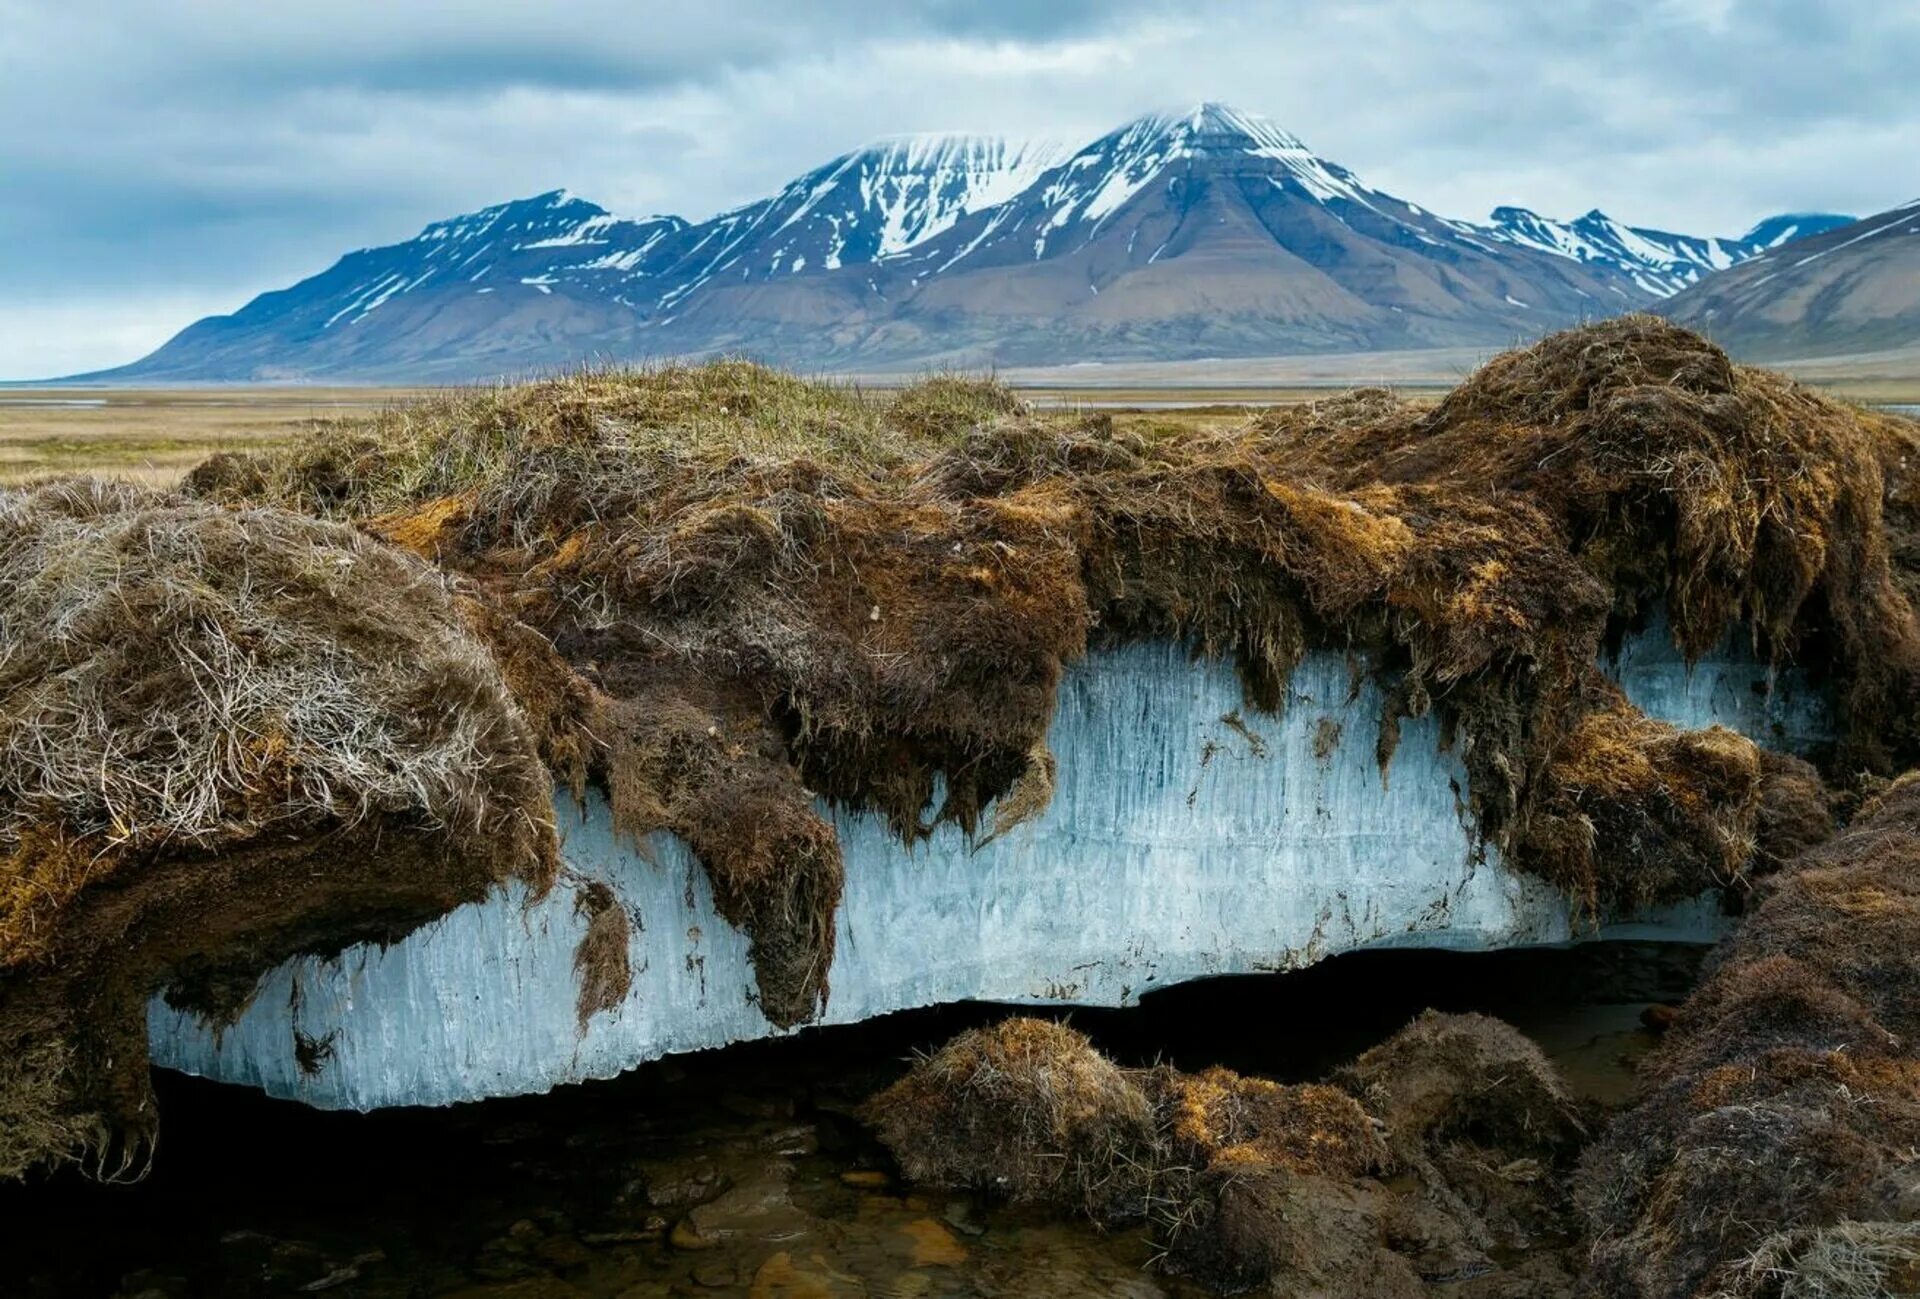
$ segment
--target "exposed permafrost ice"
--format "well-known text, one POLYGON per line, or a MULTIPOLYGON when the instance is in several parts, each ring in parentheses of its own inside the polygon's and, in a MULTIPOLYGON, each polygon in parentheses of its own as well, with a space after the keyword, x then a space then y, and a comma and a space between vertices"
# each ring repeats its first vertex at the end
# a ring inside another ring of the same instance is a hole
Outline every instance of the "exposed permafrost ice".
POLYGON ((1828 698, 1794 667, 1774 668, 1756 658, 1741 631, 1732 628, 1720 647, 1697 664, 1689 665, 1673 644, 1670 626, 1663 611, 1656 610, 1645 629, 1625 639, 1617 655, 1602 664, 1644 714, 1693 730, 1719 724, 1746 735, 1765 746, 1795 753, 1814 751, 1835 739, 1835 726, 1828 698))
MULTIPOLYGON (((977 849, 949 825, 911 854, 871 815, 837 815, 847 874, 825 1023, 853 1022, 899 1009, 966 1000, 1124 1005, 1155 988, 1211 975, 1291 969, 1358 947, 1491 948, 1565 942, 1602 933, 1572 917, 1567 899, 1476 845, 1462 800, 1466 777, 1459 760, 1441 750, 1434 720, 1409 721, 1384 779, 1374 753, 1383 696, 1370 681, 1353 691, 1345 657, 1316 652, 1297 669, 1284 715, 1245 714, 1235 672, 1167 645, 1139 645, 1094 653, 1067 673, 1050 737, 1059 765, 1056 793, 1046 813, 977 849)), ((331 959, 301 958, 270 973, 239 1020, 220 1030, 155 998, 148 1016, 153 1061, 331 1108, 432 1104, 545 1090, 558 1083, 612 1075, 647 1059, 775 1033, 757 1008, 746 938, 716 915, 705 875, 677 839, 657 834, 644 855, 615 837, 603 802, 564 812, 566 877, 544 900, 529 906, 519 889, 460 909, 391 947, 360 946, 331 959), (623 1004, 579 1026, 574 955, 588 923, 574 901, 589 882, 605 882, 630 914, 632 987, 623 1004)), ((1713 908, 1701 903, 1607 927, 1605 934, 1707 941, 1718 933, 1713 908)), ((1660 677, 1667 712, 1696 707, 1696 691, 1660 677)), ((1650 659, 1623 658, 1630 690, 1650 659)), ((1715 711, 1674 721, 1741 720, 1715 711)))

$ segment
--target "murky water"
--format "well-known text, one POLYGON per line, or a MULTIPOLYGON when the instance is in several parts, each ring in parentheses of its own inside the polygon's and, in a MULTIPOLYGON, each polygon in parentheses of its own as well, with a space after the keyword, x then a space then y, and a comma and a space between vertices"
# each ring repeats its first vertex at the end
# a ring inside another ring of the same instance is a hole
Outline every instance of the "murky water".
MULTIPOLYGON (((1106 1233, 968 1197, 917 1193, 896 1183, 889 1160, 853 1115, 861 1099, 898 1074, 911 1054, 1006 1011, 969 1005, 652 1064, 614 1081, 447 1110, 323 1113, 242 1090, 162 1075, 162 1137, 153 1174, 141 1185, 103 1187, 70 1176, 0 1191, 8 1248, 0 1258, 0 1295, 161 1299, 312 1294, 404 1299, 608 1299, 660 1295, 835 1296, 1183 1296, 1198 1293, 1150 1271, 1151 1247, 1141 1232, 1106 1233)), ((1215 1063, 1289 1080, 1316 1077, 1399 1028, 1425 1005, 1496 1012, 1532 1034, 1583 1093, 1613 1103, 1628 1094, 1632 1061, 1653 1042, 1638 1024, 1643 1005, 1683 994, 1698 951, 1599 945, 1571 951, 1468 956, 1412 952, 1354 954, 1292 975, 1225 980, 1171 990, 1130 1011, 1076 1012, 1072 1020, 1119 1060, 1140 1065, 1162 1057, 1192 1069, 1215 1063)))

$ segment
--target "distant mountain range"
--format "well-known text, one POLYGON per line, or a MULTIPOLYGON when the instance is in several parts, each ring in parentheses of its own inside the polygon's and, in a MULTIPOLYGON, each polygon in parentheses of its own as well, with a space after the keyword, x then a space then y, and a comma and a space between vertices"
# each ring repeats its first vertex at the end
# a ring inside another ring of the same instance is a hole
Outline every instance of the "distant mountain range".
POLYGON ((1080 148, 958 135, 887 140, 836 159, 764 199, 697 224, 669 215, 627 220, 562 190, 434 223, 408 242, 351 253, 320 274, 189 327, 143 361, 96 377, 131 381, 422 380, 477 378, 581 362, 740 352, 803 367, 871 370, 1243 356, 1510 343, 1557 326, 1653 304, 1703 278, 1851 219, 1818 213, 1772 217, 1739 239, 1706 238, 1628 227, 1596 211, 1567 223, 1504 206, 1484 225, 1451 220, 1372 187, 1266 120, 1213 103, 1184 113, 1145 116, 1080 148))
POLYGON ((1607 267, 1625 275, 1647 294, 1661 299, 1687 288, 1706 275, 1738 265, 1784 243, 1850 223, 1853 218, 1835 214, 1783 214, 1765 219, 1740 238, 1697 237, 1623 225, 1596 209, 1571 222, 1553 221, 1522 208, 1498 207, 1492 214, 1492 234, 1509 242, 1607 267))
POLYGON ((1736 354, 1759 361, 1920 348, 1920 199, 1897 208, 1795 241, 1706 280, 1662 305, 1661 311, 1678 321, 1708 333, 1736 354))

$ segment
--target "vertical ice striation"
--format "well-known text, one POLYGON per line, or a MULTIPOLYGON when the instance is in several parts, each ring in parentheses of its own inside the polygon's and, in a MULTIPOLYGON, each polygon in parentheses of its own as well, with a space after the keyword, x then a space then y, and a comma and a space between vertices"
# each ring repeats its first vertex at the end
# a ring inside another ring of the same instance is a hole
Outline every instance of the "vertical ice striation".
MULTIPOLYGON (((1563 897, 1479 850, 1461 803, 1466 775, 1430 720, 1408 722, 1387 774, 1374 759, 1382 695, 1369 681, 1353 690, 1344 656, 1315 652, 1297 670, 1283 715, 1245 714, 1235 672, 1160 643, 1097 652, 1068 672, 1049 740, 1060 762, 1055 798, 1044 815, 979 848, 950 826, 910 853, 872 816, 837 816, 847 875, 826 1022, 851 1022, 899 1009, 963 1000, 1124 1005, 1153 988, 1211 975, 1293 968, 1368 946, 1504 947, 1585 938, 1563 897)), ((271 972, 240 1019, 220 1030, 154 999, 148 1014, 153 1061, 335 1109, 440 1103, 544 1090, 562 1082, 612 1075, 647 1059, 774 1033, 757 1008, 745 937, 716 916, 705 876, 678 840, 656 835, 643 853, 614 837, 603 803, 565 814, 567 878, 534 906, 516 891, 461 908, 390 948, 360 946, 331 959, 301 958, 271 972), (630 914, 632 989, 623 1004, 578 1025, 574 954, 587 925, 574 900, 591 881, 605 882, 630 914)), ((1710 908, 1681 907, 1610 932, 1706 940, 1715 935, 1710 908)), ((1623 657, 1630 683, 1651 658, 1623 657)))
POLYGON ((1836 738, 1829 700, 1795 668, 1775 669, 1757 659, 1739 629, 1731 629, 1719 649, 1691 666, 1675 646, 1664 610, 1656 610, 1643 630, 1625 639, 1618 654, 1603 664, 1638 708, 1648 715, 1691 730, 1718 724, 1746 735, 1762 745, 1794 753, 1809 752, 1836 738))

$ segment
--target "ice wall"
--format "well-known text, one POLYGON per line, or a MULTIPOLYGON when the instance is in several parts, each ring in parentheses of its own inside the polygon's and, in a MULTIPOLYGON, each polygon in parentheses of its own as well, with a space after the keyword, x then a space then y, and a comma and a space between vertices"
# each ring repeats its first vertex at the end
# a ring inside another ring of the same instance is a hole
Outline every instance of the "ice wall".
POLYGON ((1694 730, 1717 723, 1740 732, 1769 747, 1796 753, 1812 752, 1836 737, 1830 702, 1798 669, 1775 669, 1755 659, 1749 642, 1738 629, 1731 629, 1721 647, 1690 667, 1674 645, 1665 612, 1656 608, 1643 631, 1625 638, 1618 654, 1602 663, 1643 713, 1694 730))
MULTIPOLYGON (((1409 722, 1384 780, 1374 755, 1382 695, 1368 682, 1352 698, 1345 657, 1317 652, 1298 668, 1283 715, 1245 714, 1235 673, 1163 644, 1097 652, 1068 672, 1049 740, 1060 761, 1056 795, 1045 814, 978 849, 950 826, 910 855, 874 817, 839 816, 847 878, 825 1022, 852 1022, 894 1010, 964 1000, 1125 1005, 1151 989, 1209 975, 1290 969, 1364 946, 1487 948, 1562 942, 1595 935, 1571 921, 1566 899, 1477 850, 1462 806, 1463 766, 1439 748, 1432 720, 1409 722)), ((246 1013, 221 1032, 154 999, 148 1016, 153 1061, 333 1108, 431 1104, 544 1090, 558 1083, 611 1075, 651 1058, 774 1033, 756 1006, 746 939, 716 915, 704 874, 676 839, 655 835, 645 855, 614 839, 605 806, 563 815, 567 879, 532 907, 516 892, 458 910, 394 946, 293 961, 268 975, 246 1013), (594 879, 608 884, 630 914, 633 984, 625 1003, 578 1026, 573 958, 587 921, 574 908, 578 889, 594 879)), ((1718 933, 1712 908, 1700 904, 1610 927, 1609 934, 1709 941, 1718 933)), ((1722 695, 1655 672, 1672 710, 1713 707, 1722 695)), ((1629 685, 1652 658, 1624 658, 1629 685)))

